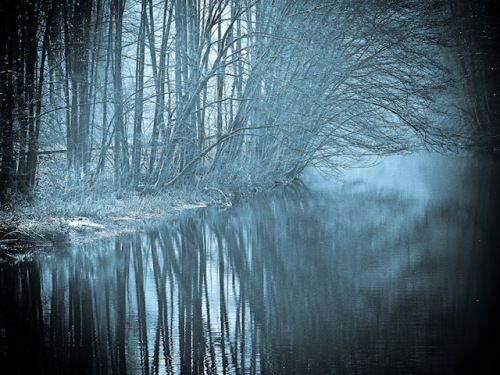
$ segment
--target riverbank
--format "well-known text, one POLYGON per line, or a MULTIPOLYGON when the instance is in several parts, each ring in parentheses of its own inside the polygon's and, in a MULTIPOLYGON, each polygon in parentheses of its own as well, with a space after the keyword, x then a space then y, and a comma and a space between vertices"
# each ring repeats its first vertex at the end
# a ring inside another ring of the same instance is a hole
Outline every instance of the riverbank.
POLYGON ((100 194, 94 190, 88 192, 76 191, 53 193, 39 192, 29 200, 21 197, 0 209, 0 259, 22 258, 35 249, 46 247, 58 247, 78 243, 89 242, 103 238, 121 235, 139 230, 147 222, 162 218, 172 218, 188 210, 211 206, 220 206, 225 207, 231 205, 231 198, 218 189, 213 188, 200 191, 171 190, 167 193, 145 194, 134 192, 119 194, 100 194))

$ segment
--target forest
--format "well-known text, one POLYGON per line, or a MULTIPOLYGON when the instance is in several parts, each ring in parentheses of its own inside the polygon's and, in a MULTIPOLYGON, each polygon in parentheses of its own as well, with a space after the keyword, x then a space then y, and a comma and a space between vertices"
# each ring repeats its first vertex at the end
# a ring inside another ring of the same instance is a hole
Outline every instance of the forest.
POLYGON ((452 153, 469 147, 498 151, 499 100, 494 83, 499 81, 498 55, 492 48, 499 34, 488 1, 334 0, 1 0, 0 35, 0 199, 4 203, 50 189, 79 187, 79 191, 161 193, 175 187, 186 190, 213 189, 224 192, 260 190, 293 180, 309 165, 334 174, 350 167, 370 163, 373 157, 414 152, 423 148, 452 153))

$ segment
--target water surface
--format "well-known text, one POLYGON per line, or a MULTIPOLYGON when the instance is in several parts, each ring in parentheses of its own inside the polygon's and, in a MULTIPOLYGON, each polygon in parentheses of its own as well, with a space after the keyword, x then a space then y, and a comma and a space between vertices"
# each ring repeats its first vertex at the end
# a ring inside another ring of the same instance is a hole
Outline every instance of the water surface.
POLYGON ((311 173, 295 184, 247 199, 228 209, 201 209, 172 220, 147 226, 138 233, 33 256, 31 260, 14 264, 0 263, 0 358, 2 366, 12 366, 12 373, 159 374, 197 373, 216 374, 410 374, 483 373, 483 365, 493 361, 497 346, 488 341, 498 333, 496 298, 498 231, 497 211, 498 194, 497 164, 486 159, 472 158, 451 159, 427 156, 422 158, 393 158, 370 170, 351 171, 342 182, 324 181, 311 173))

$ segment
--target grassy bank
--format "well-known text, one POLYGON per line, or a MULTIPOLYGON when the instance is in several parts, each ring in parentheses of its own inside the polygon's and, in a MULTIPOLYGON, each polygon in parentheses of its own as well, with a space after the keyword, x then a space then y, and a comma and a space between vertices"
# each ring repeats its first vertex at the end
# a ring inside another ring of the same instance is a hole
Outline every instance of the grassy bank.
POLYGON ((17 257, 30 251, 34 248, 58 246, 64 246, 70 243, 86 242, 105 237, 114 236, 137 230, 146 221, 166 217, 174 218, 177 214, 186 210, 202 207, 219 205, 226 206, 231 204, 228 196, 217 189, 173 189, 166 193, 142 194, 135 192, 125 192, 119 193, 96 187, 90 188, 75 187, 71 189, 54 187, 37 191, 29 197, 23 196, 13 197, 10 203, 0 208, 0 258, 17 257))
POLYGON ((10 197, 7 204, 0 206, 0 257, 22 254, 31 248, 62 246, 72 243, 85 242, 138 230, 146 220, 172 217, 186 210, 209 206, 228 206, 237 198, 257 191, 266 190, 279 183, 255 182, 266 179, 245 181, 245 185, 238 184, 232 179, 225 176, 216 181, 200 181, 184 186, 180 183, 164 191, 156 191, 142 192, 130 189, 118 191, 114 186, 112 174, 106 173, 81 181, 73 186, 69 185, 66 178, 66 159, 60 155, 45 155, 40 161, 36 189, 28 195, 19 194, 10 197), (224 192, 218 187, 224 185, 224 192))

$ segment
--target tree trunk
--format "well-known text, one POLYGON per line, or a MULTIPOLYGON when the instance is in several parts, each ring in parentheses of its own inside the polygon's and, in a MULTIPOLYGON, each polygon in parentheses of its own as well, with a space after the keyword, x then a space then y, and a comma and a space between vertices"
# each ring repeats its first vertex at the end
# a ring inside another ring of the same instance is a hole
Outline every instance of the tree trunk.
POLYGON ((14 48, 14 41, 17 39, 16 8, 15 0, 7 0, 0 5, 1 12, 5 17, 0 28, 0 138, 0 157, 0 203, 6 202, 15 188, 15 173, 14 140, 14 114, 13 110, 14 106, 14 59, 15 55, 14 48))
POLYGON ((115 164, 114 168, 115 186, 119 188, 123 187, 128 181, 128 156, 127 143, 124 132, 123 94, 122 91, 122 40, 123 18, 124 9, 126 0, 113 0, 113 9, 115 30, 114 39, 115 37, 114 50, 114 69, 113 73, 114 89, 115 123, 114 136, 114 160, 115 164))
POLYGON ((144 87, 144 74, 145 52, 145 46, 146 6, 146 1, 143 0, 142 6, 141 19, 137 43, 136 81, 135 98, 135 110, 134 123, 133 144, 132 167, 132 182, 135 187, 139 183, 141 174, 140 168, 142 148, 142 127, 144 87))
POLYGON ((39 76, 36 100, 36 111, 34 132, 30 132, 30 136, 28 154, 28 186, 32 188, 35 184, 38 160, 38 146, 41 122, 41 117, 42 99, 44 80, 45 63, 48 49, 50 31, 52 24, 53 14, 56 4, 56 0, 52 0, 51 8, 48 11, 45 30, 43 38, 41 59, 39 72, 39 76))

